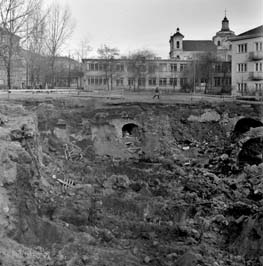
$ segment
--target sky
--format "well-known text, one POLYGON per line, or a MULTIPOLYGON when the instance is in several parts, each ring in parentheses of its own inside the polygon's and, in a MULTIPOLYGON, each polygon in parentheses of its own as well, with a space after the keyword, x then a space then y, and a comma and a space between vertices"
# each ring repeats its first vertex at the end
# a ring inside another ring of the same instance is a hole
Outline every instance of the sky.
MULTIPOLYGON (((72 36, 65 46, 64 51, 69 51, 65 53, 81 48, 80 42, 86 40, 93 49, 87 54, 87 57, 96 57, 98 48, 105 44, 111 47, 117 47, 120 51, 121 55, 128 55, 130 52, 141 49, 149 49, 162 58, 168 58, 169 50, 169 39, 172 34, 176 32, 176 28, 179 27, 181 33, 185 36, 185 40, 211 40, 214 35, 221 29, 221 24, 225 14, 225 10, 230 23, 230 29, 238 34, 263 24, 263 0, 56 0, 63 5, 67 5, 71 10, 76 26, 72 36)), ((47 2, 52 0, 44 0, 47 2)))

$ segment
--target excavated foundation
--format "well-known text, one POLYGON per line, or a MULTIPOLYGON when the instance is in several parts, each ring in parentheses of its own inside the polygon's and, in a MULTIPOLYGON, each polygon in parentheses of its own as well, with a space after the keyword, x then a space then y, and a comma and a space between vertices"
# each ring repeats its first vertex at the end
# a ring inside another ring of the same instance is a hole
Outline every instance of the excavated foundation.
POLYGON ((207 265, 263 265, 263 233, 261 228, 263 195, 263 166, 262 162, 261 111, 258 107, 250 106, 200 104, 196 105, 127 104, 116 104, 108 105, 89 101, 65 100, 29 101, 0 106, 2 124, 0 128, 0 168, 0 221, 1 225, 0 258, 1 265, 108 265, 159 265, 207 265), (246 116, 251 113, 251 118, 246 116))

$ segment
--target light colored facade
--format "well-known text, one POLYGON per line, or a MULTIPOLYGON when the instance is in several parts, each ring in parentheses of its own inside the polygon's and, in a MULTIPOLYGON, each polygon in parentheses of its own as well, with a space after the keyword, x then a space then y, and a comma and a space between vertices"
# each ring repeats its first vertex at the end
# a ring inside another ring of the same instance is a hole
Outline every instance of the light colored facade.
POLYGON ((146 60, 145 65, 145 71, 139 76, 134 75, 129 69, 130 64, 129 59, 115 59, 112 63, 114 70, 112 74, 108 73, 108 83, 107 80, 105 71, 103 68, 104 61, 97 59, 83 59, 84 74, 83 83, 85 90, 106 90, 114 88, 117 89, 130 89, 130 90, 139 88, 142 89, 153 89, 157 86, 161 89, 170 89, 179 90, 187 82, 185 72, 186 68, 192 61, 167 59, 168 60, 160 59, 146 60), (154 71, 150 70, 154 65, 154 71))
POLYGON ((19 44, 20 40, 20 37, 16 35, 12 35, 6 30, 0 27, 0 50, 1 48, 0 55, 0 89, 6 89, 7 87, 7 69, 5 65, 6 61, 5 63, 4 57, 5 59, 6 57, 5 53, 6 49, 9 45, 10 40, 12 39, 13 44, 13 48, 12 50, 13 54, 11 62, 11 66, 10 70, 11 74, 11 84, 12 88, 21 88, 24 83, 25 85, 26 79, 26 62, 23 56, 22 51, 22 50, 19 44))
POLYGON ((232 89, 233 87, 232 95, 262 95, 263 91, 263 25, 256 28, 252 29, 237 36, 231 39, 232 43, 232 89))
POLYGON ((171 36, 169 41, 170 47, 169 59, 156 58, 151 60, 146 60, 144 66, 145 70, 141 72, 139 76, 134 74, 129 67, 131 63, 129 59, 117 59, 106 62, 111 64, 110 69, 113 69, 112 74, 107 72, 108 67, 104 68, 105 60, 101 59, 83 59, 83 86, 85 90, 96 90, 125 89, 153 89, 157 86, 161 89, 180 91, 181 90, 206 90, 219 92, 227 87, 231 88, 231 83, 230 58, 224 55, 229 52, 231 48, 228 40, 230 36, 234 36, 234 34, 229 28, 229 22, 226 17, 222 22, 222 27, 221 31, 217 33, 213 40, 184 40, 184 36, 178 28, 175 34, 171 36), (210 65, 209 74, 202 77, 200 73, 198 77, 198 66, 201 70, 200 56, 206 56, 210 55, 214 60, 210 65), (154 67, 154 71, 150 70, 154 67))

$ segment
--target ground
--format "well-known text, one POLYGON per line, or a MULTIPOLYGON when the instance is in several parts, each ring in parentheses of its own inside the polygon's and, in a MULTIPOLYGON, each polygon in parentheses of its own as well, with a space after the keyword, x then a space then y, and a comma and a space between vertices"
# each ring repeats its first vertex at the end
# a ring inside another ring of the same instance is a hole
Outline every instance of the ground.
MULTIPOLYGON (((154 265, 158 266, 231 265, 263 265, 263 243, 262 216, 263 182, 262 145, 251 128, 235 127, 237 122, 245 116, 260 122, 262 110, 260 105, 234 103, 230 102, 187 101, 181 99, 177 104, 167 97, 159 102, 143 97, 128 100, 91 98, 87 95, 57 96, 36 95, 19 97, 12 95, 9 100, 2 100, 0 107, 1 126, 0 131, 0 171, 0 225, 0 261, 2 265, 47 265, 51 266, 88 265, 154 265), (246 144, 239 144, 245 137, 246 144), (240 153, 244 160, 240 163, 240 153)), ((260 127, 260 123, 252 124, 260 127)))

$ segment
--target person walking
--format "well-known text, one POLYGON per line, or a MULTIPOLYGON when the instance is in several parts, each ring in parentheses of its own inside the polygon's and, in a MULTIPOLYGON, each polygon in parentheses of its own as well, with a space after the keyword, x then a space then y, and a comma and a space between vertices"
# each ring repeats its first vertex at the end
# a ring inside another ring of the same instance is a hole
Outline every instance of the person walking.
POLYGON ((157 97, 159 100, 160 98, 160 92, 158 87, 156 87, 155 92, 153 96, 153 100, 154 99, 157 97))

